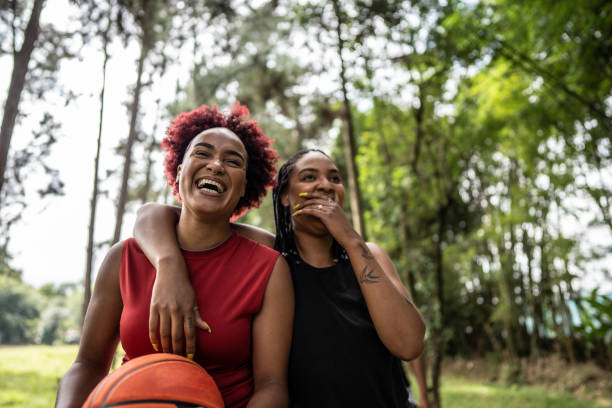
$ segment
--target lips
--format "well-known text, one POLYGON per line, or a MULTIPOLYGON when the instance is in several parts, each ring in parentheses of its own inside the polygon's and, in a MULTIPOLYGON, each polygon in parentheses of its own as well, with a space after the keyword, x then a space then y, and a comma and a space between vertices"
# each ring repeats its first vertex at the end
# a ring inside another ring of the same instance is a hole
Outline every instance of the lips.
POLYGON ((207 176, 196 181, 197 188, 203 191, 220 194, 224 193, 227 189, 226 185, 221 181, 217 179, 208 178, 207 176))

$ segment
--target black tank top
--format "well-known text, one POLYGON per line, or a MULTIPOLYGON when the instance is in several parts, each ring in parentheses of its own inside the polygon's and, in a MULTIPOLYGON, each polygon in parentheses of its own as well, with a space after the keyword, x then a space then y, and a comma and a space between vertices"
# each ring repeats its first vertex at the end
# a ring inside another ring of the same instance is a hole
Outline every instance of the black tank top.
POLYGON ((380 340, 375 330, 362 294, 349 261, 341 259, 336 265, 326 268, 315 268, 300 260, 289 260, 295 291, 295 319, 289 370, 289 389, 293 408, 332 408, 357 407, 406 408, 412 406, 408 383, 399 359, 392 355, 380 340))

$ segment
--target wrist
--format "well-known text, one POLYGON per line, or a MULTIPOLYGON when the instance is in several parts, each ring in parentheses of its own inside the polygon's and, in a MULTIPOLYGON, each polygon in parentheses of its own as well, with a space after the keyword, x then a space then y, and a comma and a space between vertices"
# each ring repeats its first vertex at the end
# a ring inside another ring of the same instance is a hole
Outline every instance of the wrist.
POLYGON ((156 262, 156 268, 158 272, 162 271, 162 275, 166 271, 172 271, 178 269, 186 269, 186 265, 183 257, 181 251, 176 251, 176 253, 170 253, 157 257, 156 262))

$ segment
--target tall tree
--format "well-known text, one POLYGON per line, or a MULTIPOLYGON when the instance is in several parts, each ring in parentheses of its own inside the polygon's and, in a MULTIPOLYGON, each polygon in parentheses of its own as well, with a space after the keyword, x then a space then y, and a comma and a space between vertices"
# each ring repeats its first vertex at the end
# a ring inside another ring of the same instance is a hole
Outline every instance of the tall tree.
POLYGON ((106 20, 103 26, 97 33, 102 41, 102 50, 103 54, 102 67, 102 79, 99 96, 100 105, 99 110, 98 137, 97 136, 92 193, 90 201, 90 211, 86 257, 83 300, 81 320, 82 325, 88 307, 91 296, 91 280, 93 267, 94 253, 94 238, 96 215, 99 192, 99 174, 104 108, 104 101, 106 85, 106 76, 107 64, 110 57, 108 48, 111 38, 113 3, 109 0, 107 4, 108 9, 103 9, 93 10, 87 15, 92 17, 92 21, 101 21, 106 20))
MULTIPOLYGON (((18 2, 13 0, 9 3, 13 13, 11 24, 13 37, 12 43, 13 63, 13 68, 7 98, 5 103, 2 124, 0 128, 0 194, 4 185, 5 173, 7 162, 10 143, 19 110, 19 103, 24 86, 31 56, 35 46, 36 41, 39 35, 40 16, 44 5, 45 0, 34 0, 29 20, 23 34, 23 41, 21 47, 17 51, 16 44, 16 25, 18 2)), ((6 7, 4 2, 2 8, 6 7)))
POLYGON ((117 209, 115 226, 112 243, 118 242, 120 238, 122 225, 129 193, 129 183, 132 164, 132 152, 137 139, 140 101, 143 85, 143 75, 147 58, 157 42, 165 40, 171 23, 173 8, 158 0, 123 0, 120 4, 132 15, 138 28, 138 38, 140 46, 140 52, 137 63, 137 75, 130 106, 130 122, 128 136, 123 148, 124 163, 119 194, 116 205, 117 209))

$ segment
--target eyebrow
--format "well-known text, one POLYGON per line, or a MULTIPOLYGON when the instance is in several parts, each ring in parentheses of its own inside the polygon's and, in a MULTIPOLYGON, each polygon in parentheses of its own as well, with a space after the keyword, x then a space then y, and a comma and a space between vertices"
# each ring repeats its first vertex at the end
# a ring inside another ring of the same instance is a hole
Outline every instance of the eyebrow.
MULTIPOLYGON (((196 144, 195 143, 194 147, 201 146, 212 150, 216 150, 214 146, 208 143, 204 142, 200 142, 196 144)), ((233 150, 229 150, 228 149, 227 154, 238 156, 240 158, 244 161, 246 161, 243 155, 237 151, 233 150)))
MULTIPOLYGON (((306 168, 299 171, 298 174, 300 174, 304 172, 311 171, 315 172, 319 172, 320 170, 316 168, 306 168)), ((339 175, 339 170, 335 169, 331 169, 327 171, 333 173, 338 173, 339 175)))

